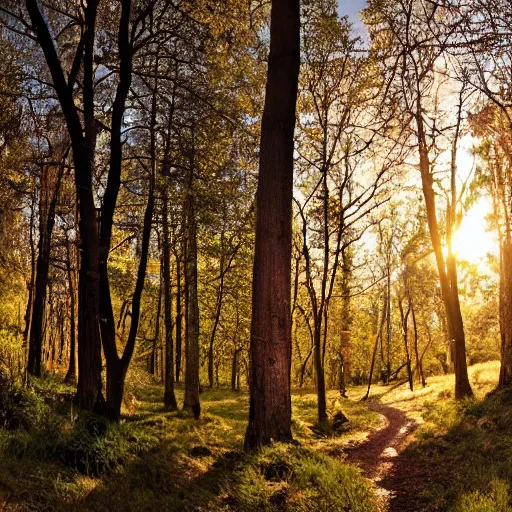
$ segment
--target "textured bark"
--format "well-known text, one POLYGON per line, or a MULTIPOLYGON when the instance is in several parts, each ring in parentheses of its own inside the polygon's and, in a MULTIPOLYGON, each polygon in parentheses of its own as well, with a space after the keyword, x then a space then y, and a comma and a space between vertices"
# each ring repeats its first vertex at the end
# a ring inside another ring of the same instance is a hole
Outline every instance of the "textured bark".
POLYGON ((512 386, 512 240, 508 237, 501 243, 500 252, 500 299, 499 303, 500 321, 501 347, 501 362, 498 389, 501 389, 512 386))
POLYGON ((64 74, 50 31, 42 14, 37 0, 26 0, 26 6, 39 44, 44 54, 65 119, 72 145, 73 157, 75 165, 75 183, 80 216, 79 227, 82 254, 79 278, 79 298, 78 339, 79 373, 76 398, 77 406, 87 410, 100 410, 103 403, 101 373, 102 366, 101 355, 101 342, 99 328, 99 238, 97 228, 97 217, 92 188, 92 177, 95 134, 96 128, 93 121, 93 66, 94 40, 97 2, 93 0, 89 1, 85 10, 85 17, 83 57, 83 88, 85 132, 84 136, 79 114, 72 95, 72 87, 68 87, 64 74))
POLYGON ((291 424, 290 371, 291 361, 291 245, 292 225, 293 164, 295 118, 300 58, 300 0, 273 0, 271 13, 270 46, 265 103, 262 122, 258 186, 256 201, 256 236, 252 301, 250 394, 249 422, 244 443, 245 450, 253 450, 276 441, 292 441, 291 424))
POLYGON ((190 182, 189 187, 186 209, 186 234, 185 261, 186 291, 186 331, 185 350, 186 354, 184 409, 191 409, 193 414, 197 420, 200 416, 199 383, 199 311, 197 283, 197 223, 194 210, 194 203, 192 195, 192 186, 190 182))

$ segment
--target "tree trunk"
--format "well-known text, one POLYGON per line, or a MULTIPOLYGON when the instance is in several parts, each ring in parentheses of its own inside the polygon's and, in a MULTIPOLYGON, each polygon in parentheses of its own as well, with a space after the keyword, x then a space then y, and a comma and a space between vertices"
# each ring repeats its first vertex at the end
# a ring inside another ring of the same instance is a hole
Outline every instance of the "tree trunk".
POLYGON ((70 242, 66 231, 66 267, 67 273, 70 304, 70 349, 68 370, 64 380, 67 383, 75 383, 76 379, 76 331, 75 308, 75 287, 73 281, 73 274, 71 257, 70 242))
POLYGON ((87 2, 84 19, 83 72, 83 96, 84 124, 83 128, 73 99, 72 90, 66 80, 52 36, 37 0, 26 0, 26 6, 40 46, 44 54, 65 119, 71 141, 75 166, 75 184, 80 215, 79 228, 82 255, 79 282, 78 354, 79 358, 79 376, 75 402, 81 409, 101 411, 103 403, 101 373, 102 367, 99 322, 99 241, 96 209, 93 196, 92 176, 96 128, 94 121, 93 91, 94 87, 93 64, 97 1, 87 2))
POLYGON ((367 391, 365 397, 362 399, 364 400, 368 399, 372 382, 373 374, 379 342, 382 338, 382 334, 387 315, 388 310, 387 303, 387 293, 384 300, 384 304, 381 321, 377 332, 375 336, 375 340, 370 367, 367 391))
POLYGON ((499 302, 500 324, 501 346, 501 362, 498 389, 502 389, 512 386, 512 240, 508 236, 500 245, 500 298, 499 302))
MULTIPOLYGON (((408 341, 409 325, 408 323, 409 315, 411 312, 411 306, 409 300, 409 305, 407 310, 405 313, 402 302, 402 298, 400 298, 398 302, 401 320, 402 328, 402 334, 404 343, 404 347, 406 356, 406 364, 408 375, 409 386, 411 391, 415 390, 414 389, 413 376, 412 372, 409 345, 408 341)), ((398 370, 397 375, 398 377, 398 370)))
POLYGON ((186 228, 187 232, 185 254, 185 272, 187 284, 186 311, 186 344, 185 348, 186 354, 184 409, 191 409, 193 414, 197 420, 200 416, 199 385, 199 310, 197 284, 197 222, 195 217, 194 204, 192 194, 192 187, 190 182, 187 200, 186 211, 186 228))
POLYGON ((161 271, 161 276, 159 286, 157 305, 157 309, 155 323, 155 332, 152 340, 151 347, 151 351, 149 365, 149 371, 151 375, 156 375, 157 371, 157 349, 160 336, 160 325, 161 309, 163 285, 163 262, 162 260, 161 271))
MULTIPOLYGON (((46 294, 50 262, 51 241, 55 219, 55 212, 61 180, 64 170, 64 165, 59 166, 55 182, 50 179, 50 168, 45 165, 41 168, 39 214, 39 235, 38 252, 33 299, 32 317, 30 330, 27 369, 29 374, 37 377, 41 377, 41 360, 43 337, 43 321, 45 316, 46 302, 46 294)), ((63 157, 67 156, 67 152, 63 157)))
POLYGON ((177 410, 177 404, 174 389, 174 353, 172 327, 172 304, 170 276, 170 248, 168 218, 168 197, 166 185, 164 185, 162 201, 162 224, 163 230, 162 253, 164 305, 165 342, 165 378, 164 405, 171 410, 177 410))
POLYGON ((182 351, 182 321, 183 317, 182 304, 182 284, 181 280, 182 276, 182 263, 180 258, 176 258, 177 285, 176 302, 176 322, 175 320, 176 329, 175 373, 176 382, 180 382, 182 351))
POLYGON ((239 374, 239 355, 243 349, 239 348, 234 351, 232 363, 231 382, 231 387, 232 391, 239 391, 239 381, 237 387, 237 377, 239 374))
POLYGON ((214 322, 210 338, 208 353, 208 367, 209 387, 212 388, 214 377, 213 373, 214 359, 214 343, 217 330, 220 320, 223 299, 225 274, 224 263, 224 230, 221 231, 221 249, 222 253, 220 259, 220 282, 217 291, 215 310, 214 322))
POLYGON ((422 359, 419 354, 419 343, 418 329, 415 310, 414 306, 411 301, 411 310, 413 323, 414 341, 414 348, 416 361, 416 365, 418 372, 419 378, 423 387, 426 387, 426 382, 425 377, 423 372, 422 359))
POLYGON ((262 122, 258 186, 256 201, 257 217, 252 302, 250 395, 249 422, 245 437, 244 449, 252 450, 276 441, 292 441, 291 424, 290 371, 291 361, 291 255, 294 135, 300 56, 300 0, 273 0, 271 12, 270 45, 265 103, 262 122))
POLYGON ((326 398, 325 373, 324 372, 322 347, 321 340, 321 326, 315 326, 314 359, 316 380, 317 394, 317 417, 318 425, 322 425, 326 423, 328 419, 327 411, 326 398))
POLYGON ((416 118, 418 129, 419 152, 423 194, 425 201, 429 231, 438 269, 442 299, 445 308, 449 338, 453 343, 454 351, 455 387, 455 398, 460 399, 473 395, 468 376, 467 367, 464 330, 458 294, 456 258, 451 249, 451 238, 448 233, 447 237, 449 252, 446 262, 444 257, 436 210, 435 195, 426 139, 421 111, 421 105, 419 105, 416 118))

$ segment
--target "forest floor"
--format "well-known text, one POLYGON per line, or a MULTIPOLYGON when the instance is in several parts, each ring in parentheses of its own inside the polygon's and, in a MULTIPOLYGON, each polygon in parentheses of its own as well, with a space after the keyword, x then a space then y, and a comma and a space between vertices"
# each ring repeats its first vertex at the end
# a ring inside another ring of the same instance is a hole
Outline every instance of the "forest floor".
POLYGON ((372 386, 370 401, 362 402, 363 387, 349 389, 349 400, 341 400, 334 390, 327 395, 330 414, 340 410, 350 419, 338 435, 325 435, 315 431, 316 397, 313 389, 293 392, 293 434, 301 446, 275 446, 257 455, 245 456, 241 450, 247 419, 247 394, 221 390, 206 390, 202 395, 202 418, 197 421, 179 412, 169 412, 162 407, 162 388, 140 372, 130 375, 124 418, 119 426, 97 424, 86 418, 78 423, 66 401, 71 392, 56 382, 42 382, 37 392, 41 397, 37 422, 24 429, 8 431, 0 428, 0 511, 195 511, 265 511, 444 512, 511 512, 512 458, 512 392, 485 396, 496 384, 498 363, 489 363, 470 367, 470 377, 477 398, 458 403, 452 399, 453 376, 429 377, 426 387, 410 392, 406 384, 391 386, 372 386))

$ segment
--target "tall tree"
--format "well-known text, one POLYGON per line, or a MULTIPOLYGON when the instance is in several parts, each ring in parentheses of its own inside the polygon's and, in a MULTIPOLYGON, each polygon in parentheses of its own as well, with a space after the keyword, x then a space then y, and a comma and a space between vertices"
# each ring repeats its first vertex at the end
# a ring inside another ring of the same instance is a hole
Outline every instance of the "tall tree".
POLYGON ((293 171, 294 134, 300 60, 300 0, 273 0, 271 6, 270 39, 266 92, 261 131, 259 172, 256 202, 256 235, 253 280, 253 298, 251 332, 251 364, 249 421, 243 446, 247 450, 252 450, 276 441, 288 441, 292 439, 291 424, 290 368, 291 364, 291 270, 293 171))

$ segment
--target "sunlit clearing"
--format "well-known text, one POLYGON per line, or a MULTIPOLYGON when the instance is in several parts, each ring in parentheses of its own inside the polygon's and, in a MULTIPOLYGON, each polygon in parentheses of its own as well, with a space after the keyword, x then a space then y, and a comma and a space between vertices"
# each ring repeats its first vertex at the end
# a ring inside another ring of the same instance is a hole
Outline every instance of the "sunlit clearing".
POLYGON ((468 212, 464 218, 459 229, 454 236, 453 243, 454 250, 460 260, 464 260, 477 265, 483 270, 487 269, 486 262, 486 258, 487 254, 498 254, 499 247, 496 233, 493 231, 488 231, 486 216, 491 212, 491 205, 489 199, 485 198, 481 198, 468 212))

